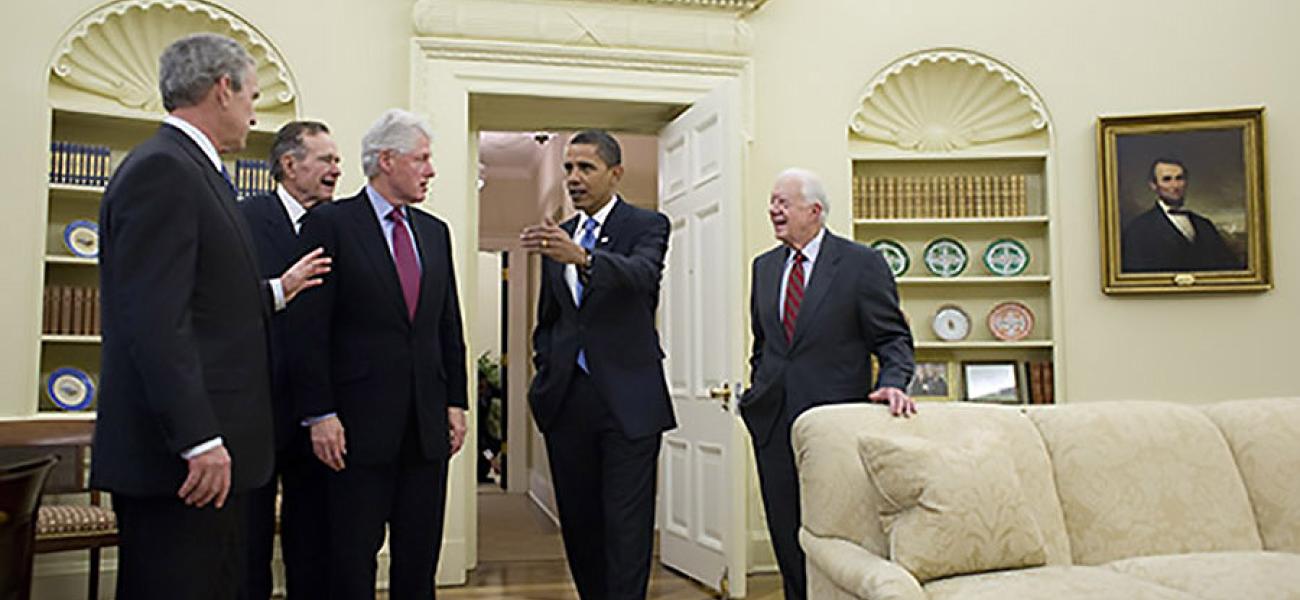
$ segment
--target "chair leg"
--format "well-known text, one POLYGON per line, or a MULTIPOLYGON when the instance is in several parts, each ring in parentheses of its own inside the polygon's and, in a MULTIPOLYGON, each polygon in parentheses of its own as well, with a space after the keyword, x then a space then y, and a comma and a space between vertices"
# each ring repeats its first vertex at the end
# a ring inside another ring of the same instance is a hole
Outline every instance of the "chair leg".
POLYGON ((88 596, 89 600, 98 600, 98 595, 100 568, 100 562, 101 548, 97 546, 90 549, 90 569, 88 585, 88 596))

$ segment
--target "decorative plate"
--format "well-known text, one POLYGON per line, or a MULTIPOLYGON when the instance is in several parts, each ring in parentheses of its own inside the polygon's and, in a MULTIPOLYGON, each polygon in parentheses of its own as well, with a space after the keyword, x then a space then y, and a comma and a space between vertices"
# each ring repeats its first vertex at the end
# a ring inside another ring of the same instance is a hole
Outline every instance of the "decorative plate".
POLYGON ((990 312, 987 319, 988 326, 992 334, 997 338, 1004 341, 1015 341, 1023 339, 1032 332, 1034 325, 1034 315, 1026 305, 1015 301, 1008 301, 997 305, 990 312))
POLYGON ((927 269, 933 274, 940 277, 955 277, 964 271, 969 261, 969 256, 964 246, 959 242, 953 239, 944 237, 933 240, 926 246, 923 256, 923 261, 927 269))
POLYGON ((67 225, 64 230, 63 240, 65 246, 73 255, 83 258, 97 258, 99 250, 99 229, 96 222, 85 220, 75 220, 67 225))
POLYGON ((901 277, 910 267, 910 257, 903 245, 893 240, 885 239, 881 239, 872 243, 871 247, 880 253, 888 265, 894 277, 901 277))
POLYGON ((1024 272, 1030 261, 1030 256, 1025 246, 1020 242, 1013 239, 1005 238, 994 241, 986 248, 983 257, 984 263, 989 272, 1001 276, 1017 276, 1024 272))
POLYGON ((52 372, 47 380, 46 392, 51 401, 60 408, 67 411, 79 411, 84 410, 90 406, 93 400, 95 392, 95 386, 88 374, 78 369, 70 367, 63 367, 52 372))
POLYGON ((945 341, 958 341, 966 338, 971 330, 971 320, 965 311, 956 305, 942 305, 937 311, 932 322, 932 328, 937 337, 945 341))

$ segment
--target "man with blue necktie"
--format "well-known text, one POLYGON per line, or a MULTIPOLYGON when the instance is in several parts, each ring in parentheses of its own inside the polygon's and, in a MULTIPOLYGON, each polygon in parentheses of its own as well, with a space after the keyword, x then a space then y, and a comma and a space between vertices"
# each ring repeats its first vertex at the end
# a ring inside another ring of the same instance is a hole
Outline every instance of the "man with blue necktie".
POLYGON ((663 214, 631 206, 613 191, 623 174, 620 145, 607 131, 589 130, 574 135, 564 151, 565 186, 579 214, 558 226, 548 221, 521 232, 522 246, 543 256, 537 321, 533 336, 535 375, 528 394, 534 418, 545 438, 568 563, 579 593, 584 600, 645 599, 651 563, 658 456, 662 432, 676 426, 662 367, 663 354, 654 324, 669 229, 669 221, 663 214))

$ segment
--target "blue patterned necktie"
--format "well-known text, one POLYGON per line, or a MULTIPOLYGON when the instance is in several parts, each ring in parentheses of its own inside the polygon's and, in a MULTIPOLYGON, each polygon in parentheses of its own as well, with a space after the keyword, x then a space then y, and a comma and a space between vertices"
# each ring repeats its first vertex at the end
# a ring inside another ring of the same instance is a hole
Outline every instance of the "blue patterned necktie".
MULTIPOLYGON (((583 232, 579 239, 579 245, 586 250, 593 250, 595 243, 595 236, 594 231, 600 224, 593 218, 588 218, 583 225, 583 232)), ((576 303, 580 308, 584 293, 584 286, 580 275, 575 282, 576 294, 577 298, 576 303)), ((589 373, 585 352, 582 348, 578 348, 577 363, 583 371, 589 373)), ((581 267, 574 267, 581 270, 581 267)))

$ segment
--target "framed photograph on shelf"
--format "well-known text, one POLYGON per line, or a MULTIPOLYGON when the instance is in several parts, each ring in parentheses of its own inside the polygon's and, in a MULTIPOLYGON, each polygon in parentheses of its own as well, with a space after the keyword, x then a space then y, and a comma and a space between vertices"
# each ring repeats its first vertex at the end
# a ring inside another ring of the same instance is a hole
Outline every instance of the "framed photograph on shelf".
POLYGON ((953 375, 952 363, 940 361, 930 362, 918 361, 915 366, 914 376, 906 391, 908 395, 917 400, 950 400, 956 397, 956 387, 953 375))
POLYGON ((1016 404, 1021 402, 1019 370, 1016 361, 966 361, 962 363, 963 378, 965 389, 964 400, 974 402, 983 402, 1016 404))
POLYGON ((1267 201, 1265 196, 1263 108, 1100 118, 1097 127, 1102 288, 1107 294, 1179 292, 1263 291, 1272 288, 1267 201))

